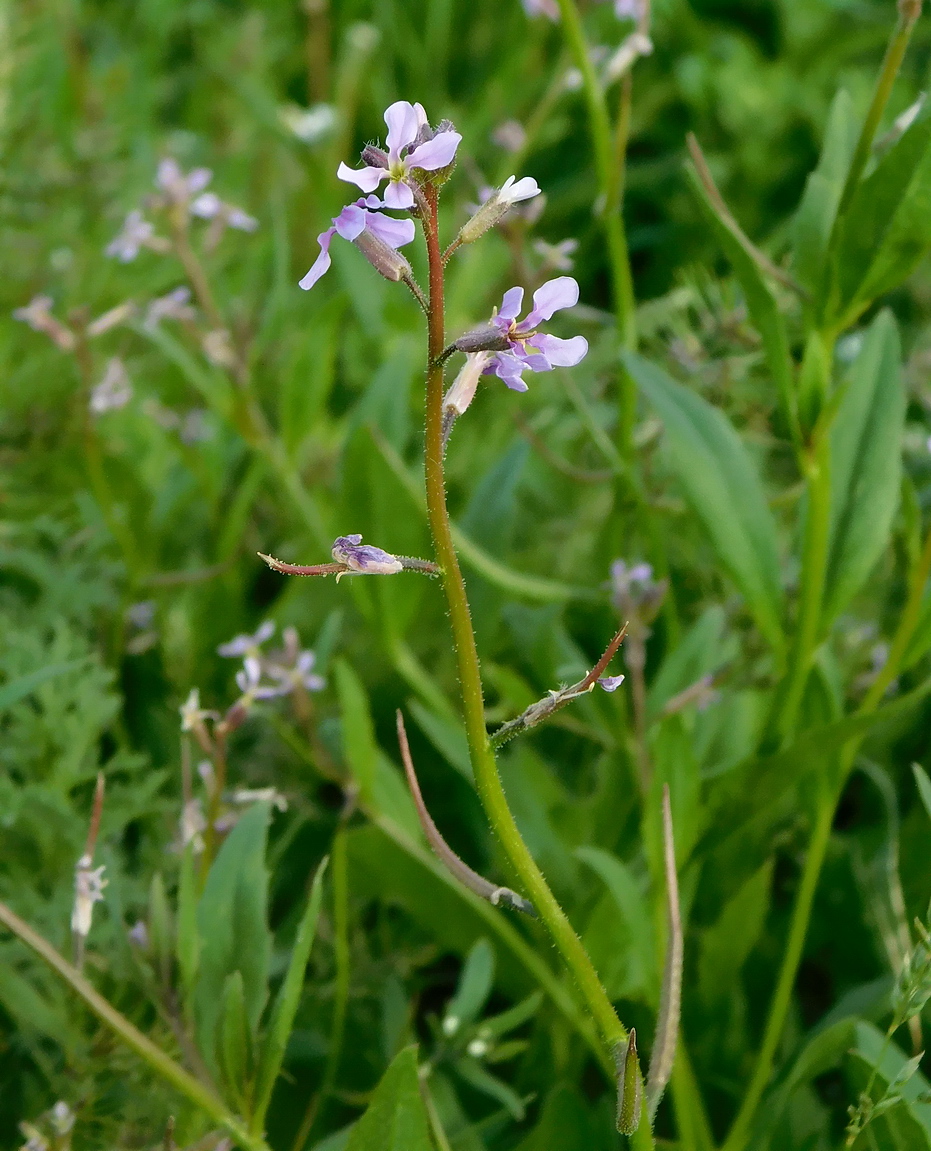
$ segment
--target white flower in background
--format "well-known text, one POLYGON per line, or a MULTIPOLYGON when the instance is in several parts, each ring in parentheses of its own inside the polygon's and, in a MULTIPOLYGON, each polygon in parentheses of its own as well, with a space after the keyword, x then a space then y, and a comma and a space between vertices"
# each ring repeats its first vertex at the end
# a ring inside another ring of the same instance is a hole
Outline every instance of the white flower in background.
POLYGON ((239 208, 224 202, 214 192, 206 192, 197 197, 190 205, 190 212, 199 218, 218 221, 222 224, 230 227, 249 232, 256 230, 259 221, 239 208))
POLYGON ((202 709, 200 704, 199 689, 195 687, 190 692, 186 700, 179 710, 181 717, 181 732, 188 732, 193 731, 203 726, 205 720, 209 718, 216 718, 216 713, 209 710, 202 709))
POLYGON ((272 787, 265 788, 239 789, 233 792, 231 799, 234 804, 245 806, 260 802, 271 802, 278 811, 283 812, 288 811, 288 802, 286 797, 272 787))
POLYGON ((133 261, 138 255, 141 248, 145 247, 162 253, 167 250, 168 244, 165 239, 156 235, 154 225, 145 219, 139 209, 133 209, 126 217, 121 231, 105 248, 106 255, 125 263, 133 261))
POLYGON ((336 108, 326 103, 319 103, 306 109, 293 104, 286 105, 279 109, 279 120, 286 129, 305 144, 314 145, 331 135, 336 126, 338 118, 336 108))
POLYGON ((542 267, 547 270, 571 271, 575 265, 572 256, 578 248, 578 240, 569 237, 555 244, 551 244, 541 238, 533 242, 533 251, 542 258, 543 263, 542 267))
POLYGON ((202 346, 207 359, 216 366, 224 368, 233 368, 236 364, 236 356, 230 342, 230 333, 225 329, 217 329, 207 333, 202 339, 202 346))
POLYGON ((168 293, 151 301, 147 307, 143 326, 148 331, 154 330, 163 319, 172 319, 180 321, 189 321, 196 318, 196 310, 190 305, 191 291, 185 286, 179 286, 168 293))
POLYGON ((168 156, 158 164, 155 184, 171 204, 185 206, 206 187, 212 177, 212 171, 204 167, 198 167, 185 174, 176 161, 168 156))
POLYGON ((207 825, 200 798, 194 798, 187 801, 183 806, 179 825, 180 837, 182 849, 190 845, 195 854, 202 853, 204 845, 203 834, 207 825))
POLYGON ((491 138, 493 142, 508 152, 516 153, 522 150, 526 143, 526 132, 522 124, 515 119, 509 119, 504 121, 494 129, 491 138))
POLYGON ((52 298, 46 295, 38 295, 33 298, 28 305, 15 309, 12 313, 14 319, 27 324, 34 331, 47 334, 62 351, 72 351, 77 343, 74 333, 51 314, 52 298))
POLYGON ((109 361, 103 378, 92 391, 89 403, 90 410, 97 415, 125 407, 132 397, 133 391, 127 371, 123 362, 119 357, 112 357, 109 361))
POLYGON ((104 866, 93 868, 93 861, 91 856, 85 854, 79 858, 75 871, 75 897, 71 920, 72 933, 85 940, 91 928, 94 903, 103 901, 103 891, 109 882, 103 878, 104 866))
POLYGON ((60 1136, 65 1136, 73 1129, 75 1121, 75 1114, 65 1101, 58 1101, 53 1106, 50 1113, 50 1121, 56 1133, 60 1136))
POLYGON ((217 652, 220 656, 228 658, 239 658, 247 655, 255 657, 259 655, 259 649, 275 632, 275 622, 266 619, 260 626, 254 634, 240 634, 217 648, 217 652))

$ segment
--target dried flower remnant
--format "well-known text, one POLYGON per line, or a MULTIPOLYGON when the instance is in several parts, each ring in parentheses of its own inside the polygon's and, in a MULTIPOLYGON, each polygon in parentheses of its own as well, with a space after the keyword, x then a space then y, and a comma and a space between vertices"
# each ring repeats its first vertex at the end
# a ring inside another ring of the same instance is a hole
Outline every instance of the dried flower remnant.
POLYGON ((74 333, 51 314, 52 298, 46 295, 38 295, 32 299, 28 305, 15 309, 12 313, 14 319, 27 324, 32 330, 47 335, 63 351, 72 352, 76 345, 76 338, 74 333))
POLYGON ((344 565, 351 571, 361 574, 395 574, 403 570, 404 565, 398 557, 372 545, 363 545, 360 533, 337 538, 332 547, 333 560, 344 565))
POLYGON ((97 415, 121 409, 127 405, 132 397, 133 391, 125 365, 119 357, 112 357, 108 363, 103 378, 92 390, 89 401, 90 411, 97 415))
POLYGON ((356 244, 369 259, 369 252, 381 257, 383 268, 373 265, 384 274, 383 267, 391 271, 387 262, 392 258, 385 252, 375 248, 373 241, 379 242, 384 249, 394 253, 399 274, 386 277, 398 280, 411 273, 409 263, 397 254, 397 249, 411 242, 416 234, 413 220, 399 220, 382 214, 377 211, 384 203, 376 196, 370 195, 344 207, 337 217, 333 218, 331 227, 318 236, 320 252, 312 267, 299 283, 301 289, 308 290, 329 270, 331 262, 329 251, 334 234, 356 244))
POLYGON ((337 178, 356 184, 364 193, 373 193, 384 179, 389 181, 385 194, 385 206, 397 209, 411 208, 415 203, 415 189, 419 186, 415 173, 418 169, 427 172, 439 171, 448 167, 454 159, 462 135, 441 125, 435 133, 431 131, 423 106, 398 100, 386 110, 384 117, 388 130, 386 143, 387 152, 371 145, 363 151, 362 157, 367 165, 361 169, 351 169, 344 162, 339 165, 337 178))
POLYGON ((161 253, 167 252, 169 246, 168 241, 156 235, 154 225, 145 219, 141 211, 136 208, 127 214, 121 232, 105 247, 105 254, 124 263, 133 262, 143 247, 161 253))

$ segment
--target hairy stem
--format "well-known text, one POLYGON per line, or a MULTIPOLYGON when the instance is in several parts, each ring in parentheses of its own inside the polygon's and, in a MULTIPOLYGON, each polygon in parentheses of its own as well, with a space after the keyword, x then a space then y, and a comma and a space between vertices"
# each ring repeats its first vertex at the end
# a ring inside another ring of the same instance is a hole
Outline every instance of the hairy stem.
POLYGON ((248 1151, 269 1151, 263 1139, 250 1133, 242 1121, 227 1110, 222 1100, 143 1034, 105 999, 81 973, 70 964, 41 936, 6 906, 0 902, 0 922, 40 957, 79 995, 95 1014, 159 1075, 229 1133, 237 1144, 248 1151))
POLYGON ((446 500, 442 435, 443 367, 436 362, 445 345, 444 290, 444 268, 438 233, 436 189, 428 184, 425 194, 428 212, 423 221, 429 261, 429 307, 427 373, 425 472, 428 517, 437 560, 440 564, 456 652, 468 744, 478 792, 489 821, 501 841, 508 858, 564 960, 610 1052, 616 1044, 626 1041, 627 1034, 602 986, 589 957, 524 842, 509 807, 486 732, 480 666, 465 587, 452 536, 446 500))

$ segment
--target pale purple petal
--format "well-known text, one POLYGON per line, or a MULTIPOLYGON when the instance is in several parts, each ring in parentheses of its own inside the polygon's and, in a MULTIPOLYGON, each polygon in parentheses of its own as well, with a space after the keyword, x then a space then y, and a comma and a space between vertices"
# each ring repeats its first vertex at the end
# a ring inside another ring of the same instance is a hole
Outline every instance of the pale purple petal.
POLYGON ((573 306, 579 301, 579 285, 573 277, 563 276, 551 280, 543 284, 534 294, 534 307, 523 323, 534 329, 542 322, 550 319, 554 312, 573 306))
POLYGON ((615 676, 603 676, 598 679, 598 685, 605 691, 610 693, 615 691, 625 680, 625 676, 622 674, 615 676))
POLYGON ((552 367, 571 367, 579 363, 586 356, 588 349, 588 342, 584 337, 580 336, 564 339, 549 334, 539 333, 526 341, 531 345, 537 348, 545 357, 552 367))
POLYGON ((344 207, 338 216, 332 221, 338 234, 343 238, 349 241, 356 239, 365 228, 369 214, 365 209, 354 203, 344 207))
POLYGON ((339 179, 356 184, 363 192, 372 193, 377 188, 380 181, 388 175, 385 169, 368 166, 358 170, 349 168, 346 164, 341 162, 338 169, 337 174, 339 179))
POLYGON ((503 297, 501 306, 498 312, 498 317, 508 321, 515 320, 520 313, 523 301, 524 291, 523 287, 514 287, 506 292, 503 297))
POLYGON ((522 361, 515 356, 508 353, 496 353, 485 373, 493 373, 505 382, 506 386, 513 390, 525 392, 528 388, 521 375, 526 366, 522 361))
POLYGON ((406 101, 397 101, 390 106, 384 114, 384 120, 388 128, 388 132, 386 141, 389 154, 392 158, 397 158, 402 148, 412 143, 416 136, 420 126, 417 108, 406 101))
POLYGON ((368 230, 395 250, 411 242, 415 235, 415 226, 412 219, 399 219, 375 213, 367 213, 366 226, 368 230))
POLYGON ((319 235, 318 240, 320 247, 320 253, 309 271, 299 282, 299 287, 309 291, 331 266, 331 258, 329 254, 329 247, 336 230, 335 225, 319 235))
POLYGON ((410 187, 402 181, 391 181, 385 192, 385 205, 390 208, 399 209, 404 209, 412 207, 414 203, 414 196, 410 187))
POLYGON ((202 167, 193 169, 188 175, 187 182, 188 193, 191 195, 201 191, 210 181, 212 177, 212 173, 210 169, 202 167))
POLYGON ((459 143, 462 137, 458 132, 449 131, 439 133, 434 139, 423 143, 406 157, 406 163, 409 168, 419 168, 431 171, 443 168, 452 163, 459 143))

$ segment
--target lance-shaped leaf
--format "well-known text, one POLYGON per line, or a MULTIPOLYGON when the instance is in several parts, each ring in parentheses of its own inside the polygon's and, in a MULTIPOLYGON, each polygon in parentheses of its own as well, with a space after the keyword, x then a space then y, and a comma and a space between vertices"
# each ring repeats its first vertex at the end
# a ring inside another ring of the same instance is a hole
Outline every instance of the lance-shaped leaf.
POLYGON ((839 327, 846 326, 875 298, 900 284, 914 268, 931 244, 931 107, 923 107, 912 124, 882 158, 872 173, 861 182, 835 227, 829 253, 832 281, 828 318, 839 327))
POLYGON ((667 946, 655 1039, 648 1074, 646 1091, 648 1110, 651 1122, 655 1116, 660 1100, 671 1075, 674 1061, 680 1020, 683 959, 683 935, 680 909, 673 828, 669 787, 667 783, 664 787, 662 809, 667 908, 667 946))
POLYGON ((767 364, 777 388, 784 417, 793 436, 798 436, 798 416, 793 377, 793 365, 784 321, 776 301, 764 277, 764 273, 799 291, 783 270, 774 265, 748 239, 731 214, 720 195, 695 137, 689 133, 688 144, 694 166, 687 168, 690 180, 718 240, 740 283, 750 316, 762 339, 767 364))
POLYGON ((906 401, 900 375, 900 348, 896 324, 890 312, 882 311, 871 324, 860 353, 853 365, 831 434, 831 540, 824 608, 825 627, 845 609, 887 548, 900 493, 902 468, 901 459, 906 401))
POLYGON ((346 1151, 433 1151, 428 1119, 420 1088, 416 1047, 411 1046, 401 1051, 391 1063, 374 1092, 368 1109, 352 1130, 346 1145, 346 1151))
POLYGON ((669 447, 669 460, 693 509, 702 521, 720 560, 746 599, 747 605, 763 635, 778 653, 785 647, 781 622, 782 596, 779 580, 779 560, 775 523, 766 501, 761 478, 735 429, 723 414, 698 395, 672 380, 662 369, 632 353, 624 353, 624 362, 642 392, 654 407, 663 422, 669 447))
POLYGON ((328 860, 324 858, 314 877, 306 908, 296 935, 287 971, 276 1000, 269 1027, 262 1049, 255 1085, 252 1124, 253 1132, 261 1133, 275 1082, 280 1071, 298 1007, 306 968, 315 936, 322 900, 324 875, 328 860))

